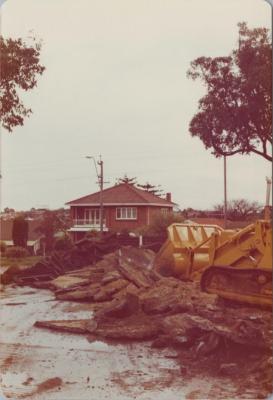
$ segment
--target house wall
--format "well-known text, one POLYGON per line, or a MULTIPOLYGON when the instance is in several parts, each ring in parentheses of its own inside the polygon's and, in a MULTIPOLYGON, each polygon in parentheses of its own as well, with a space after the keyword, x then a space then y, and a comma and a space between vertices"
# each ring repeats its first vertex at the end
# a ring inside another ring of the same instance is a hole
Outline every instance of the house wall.
MULTIPOLYGON (((104 213, 106 225, 107 228, 112 231, 133 230, 146 225, 150 225, 154 219, 157 215, 162 213, 162 209, 165 209, 167 213, 172 211, 170 207, 142 206, 137 206, 137 219, 133 220, 122 220, 116 218, 116 206, 104 206, 104 213)), ((71 216, 75 221, 75 219, 82 220, 84 219, 84 211, 86 208, 90 209, 94 208, 99 209, 96 207, 76 206, 78 207, 71 207, 71 216)), ((82 233, 77 233, 77 235, 73 235, 73 240, 78 240, 82 237, 82 233)))
POLYGON ((158 215, 162 215, 163 213, 162 209, 167 210, 164 212, 168 213, 172 212, 172 209, 169 207, 149 207, 148 210, 149 215, 148 216, 148 225, 151 225, 153 221, 158 215))
POLYGON ((112 207, 107 207, 106 212, 106 225, 110 230, 117 231, 121 231, 125 229, 128 230, 133 230, 139 228, 139 227, 147 224, 147 207, 145 206, 140 206, 136 207, 137 209, 137 219, 133 220, 120 220, 116 219, 116 206, 110 206, 112 207))

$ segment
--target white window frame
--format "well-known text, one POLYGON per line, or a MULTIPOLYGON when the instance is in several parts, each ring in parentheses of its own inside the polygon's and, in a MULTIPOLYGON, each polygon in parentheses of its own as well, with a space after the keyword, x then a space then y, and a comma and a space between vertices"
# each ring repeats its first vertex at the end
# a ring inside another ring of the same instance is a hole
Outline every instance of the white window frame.
POLYGON ((137 220, 137 207, 117 207, 116 210, 116 220, 137 220))
POLYGON ((168 215, 169 211, 169 209, 167 208, 161 208, 161 214, 165 216, 168 215))
POLYGON ((85 224, 92 223, 92 225, 99 225, 100 223, 100 209, 98 208, 94 208, 92 209, 85 209, 84 212, 84 218, 85 224))

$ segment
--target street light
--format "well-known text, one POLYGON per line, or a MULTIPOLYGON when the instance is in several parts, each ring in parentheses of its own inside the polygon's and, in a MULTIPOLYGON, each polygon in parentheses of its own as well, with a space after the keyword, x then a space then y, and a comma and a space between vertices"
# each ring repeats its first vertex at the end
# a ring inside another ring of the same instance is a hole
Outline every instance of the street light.
POLYGON ((95 168, 97 177, 99 181, 99 176, 98 172, 95 158, 92 156, 85 156, 86 159, 92 159, 94 163, 95 168))

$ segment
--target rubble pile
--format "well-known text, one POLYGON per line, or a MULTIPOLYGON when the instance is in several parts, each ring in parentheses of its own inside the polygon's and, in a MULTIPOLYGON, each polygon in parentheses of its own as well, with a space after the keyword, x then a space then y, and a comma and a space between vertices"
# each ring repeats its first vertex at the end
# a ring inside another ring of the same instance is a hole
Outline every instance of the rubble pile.
POLYGON ((119 247, 119 243, 116 234, 109 233, 100 238, 93 237, 85 238, 77 242, 70 250, 62 251, 54 251, 50 256, 46 257, 31 267, 26 269, 25 268, 21 269, 18 266, 9 268, 5 273, 1 275, 1 281, 4 285, 14 281, 18 284, 31 284, 34 282, 39 282, 51 280, 63 274, 67 271, 86 266, 94 263, 103 258, 105 254, 112 252, 119 247))
POLYGON ((87 320, 37 321, 35 326, 51 329, 88 335, 88 340, 150 340, 153 348, 174 348, 177 353, 176 357, 181 366, 181 373, 188 375, 199 373, 212 373, 231 377, 238 380, 238 385, 246 385, 239 390, 255 386, 260 398, 265 398, 272 390, 272 314, 268 311, 252 307, 238 306, 228 306, 219 300, 217 296, 201 292, 197 282, 185 282, 173 277, 162 277, 152 269, 154 254, 151 250, 124 247, 106 255, 97 263, 78 269, 67 270, 64 274, 49 280, 44 280, 39 284, 54 291, 56 299, 66 301, 88 302, 94 304, 94 315, 87 320))

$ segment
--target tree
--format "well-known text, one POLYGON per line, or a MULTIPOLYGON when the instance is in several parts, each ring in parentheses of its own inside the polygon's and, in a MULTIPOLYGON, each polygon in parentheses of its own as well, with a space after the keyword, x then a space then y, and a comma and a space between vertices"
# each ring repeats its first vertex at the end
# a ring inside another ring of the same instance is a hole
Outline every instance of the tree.
POLYGON ((44 66, 40 65, 40 59, 41 43, 32 38, 32 42, 30 45, 21 39, 5 39, 0 35, 1 72, 0 93, 0 100, 1 110, 0 119, 2 126, 10 132, 14 129, 13 128, 24 123, 24 118, 29 116, 32 111, 30 108, 26 108, 20 99, 18 94, 18 90, 22 90, 27 91, 34 88, 37 84, 37 76, 42 74, 45 70, 44 66))
POLYGON ((146 191, 158 196, 162 195, 162 189, 160 189, 161 185, 153 185, 148 182, 144 183, 146 184, 137 184, 138 187, 146 191))
POLYGON ((72 240, 70 236, 68 234, 64 234, 64 235, 56 240, 54 245, 54 249, 58 251, 63 251, 70 250, 73 246, 72 240))
POLYGON ((248 29, 247 23, 239 23, 239 48, 232 51, 228 57, 200 57, 193 61, 187 75, 194 80, 200 78, 206 88, 206 95, 199 100, 198 111, 191 121, 189 129, 192 136, 197 136, 202 140, 206 148, 212 149, 212 153, 217 157, 227 155, 255 153, 272 162, 272 157, 270 153, 272 134, 272 47, 270 42, 268 29, 264 28, 248 29))
POLYGON ((4 209, 4 213, 13 213, 16 211, 12 208, 7 207, 5 208, 4 209))
POLYGON ((137 187, 142 189, 143 190, 151 193, 158 196, 162 196, 163 189, 160 189, 161 185, 154 185, 147 182, 145 184, 141 184, 137 183, 137 177, 129 178, 126 173, 123 178, 120 178, 118 179, 116 184, 118 184, 125 183, 133 186, 137 186, 137 187))
POLYGON ((7 246, 5 242, 6 241, 0 241, 0 255, 3 255, 5 252, 7 248, 7 246))
POLYGON ((66 230, 68 226, 67 221, 62 218, 62 216, 58 210, 56 211, 46 210, 43 215, 43 217, 40 224, 36 229, 36 231, 44 235, 45 241, 45 245, 46 251, 50 251, 53 249, 55 241, 55 234, 60 231, 64 231, 66 230))
POLYGON ((117 184, 120 184, 125 183, 130 185, 134 185, 133 186, 137 184, 137 178, 135 177, 129 178, 126 173, 124 176, 124 177, 117 179, 117 184))
MULTIPOLYGON (((249 201, 245 199, 236 199, 229 201, 227 204, 227 218, 230 220, 247 220, 252 217, 257 215, 262 211, 264 207, 262 205, 255 201, 249 201)), ((214 209, 223 215, 224 211, 224 204, 219 204, 214 206, 214 209)))
POLYGON ((166 214, 162 214, 159 212, 154 218, 150 226, 146 227, 143 229, 137 230, 142 234, 144 234, 148 236, 158 236, 158 237, 166 239, 167 237, 167 228, 173 223, 180 223, 184 221, 184 217, 181 213, 171 212, 170 212, 166 214))
POLYGON ((25 248, 27 247, 28 233, 28 223, 24 216, 22 215, 21 215, 16 217, 13 221, 12 232, 12 237, 14 246, 24 247, 25 248))

